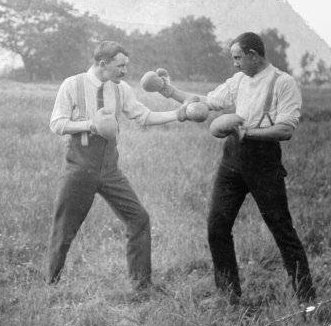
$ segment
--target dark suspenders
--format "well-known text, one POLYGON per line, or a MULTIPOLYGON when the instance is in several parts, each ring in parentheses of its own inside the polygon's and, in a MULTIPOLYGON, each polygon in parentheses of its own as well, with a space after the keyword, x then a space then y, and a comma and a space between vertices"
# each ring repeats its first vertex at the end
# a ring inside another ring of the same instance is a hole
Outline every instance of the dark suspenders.
POLYGON ((265 117, 267 117, 271 125, 274 125, 274 123, 271 118, 269 112, 270 111, 273 99, 274 88, 276 80, 277 80, 280 75, 280 73, 276 71, 275 71, 274 75, 271 81, 266 99, 265 101, 264 108, 262 115, 257 125, 258 129, 261 125, 261 124, 265 117))

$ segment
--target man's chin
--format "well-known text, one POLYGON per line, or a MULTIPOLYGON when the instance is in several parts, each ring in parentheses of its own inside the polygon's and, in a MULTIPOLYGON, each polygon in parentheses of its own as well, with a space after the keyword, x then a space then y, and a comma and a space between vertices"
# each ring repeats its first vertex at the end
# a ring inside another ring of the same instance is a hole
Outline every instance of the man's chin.
POLYGON ((124 77, 119 77, 117 78, 111 79, 112 82, 118 84, 120 83, 123 78, 124 77))

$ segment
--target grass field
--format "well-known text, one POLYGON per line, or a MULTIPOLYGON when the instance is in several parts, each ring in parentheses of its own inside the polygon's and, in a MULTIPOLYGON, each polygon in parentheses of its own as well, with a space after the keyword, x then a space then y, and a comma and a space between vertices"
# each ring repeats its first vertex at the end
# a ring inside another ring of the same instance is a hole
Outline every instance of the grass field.
MULTIPOLYGON (((97 196, 92 209, 74 242, 69 253, 62 279, 56 287, 49 287, 43 281, 54 196, 62 162, 63 146, 62 140, 49 132, 48 123, 58 85, 24 84, 4 80, 0 82, 0 181, 0 325, 7 326, 110 326, 153 325, 168 326, 267 325, 278 318, 295 313, 299 309, 280 259, 278 250, 251 197, 247 198, 235 223, 234 235, 243 293, 242 305, 236 310, 231 307, 226 296, 216 310, 208 303, 217 297, 206 233, 206 219, 213 180, 222 152, 222 141, 212 137, 208 131, 209 121, 199 124, 187 122, 142 129, 122 118, 119 146, 121 157, 120 164, 150 214, 152 226, 153 281, 165 288, 164 292, 154 291, 148 301, 132 300, 126 272, 124 227, 102 199, 97 196)), ((331 89, 304 89, 304 112, 302 122, 291 141, 283 144, 284 165, 288 171, 287 184, 289 201, 294 223, 307 251, 319 302, 331 299, 331 127, 331 89)), ((274 325, 331 325, 331 302, 320 307, 316 313, 309 314, 306 319, 299 315, 274 325)), ((137 88, 138 97, 153 110, 170 110, 178 104, 155 94, 145 94, 137 88)), ((184 84, 183 88, 201 93, 211 90, 214 85, 184 84)))

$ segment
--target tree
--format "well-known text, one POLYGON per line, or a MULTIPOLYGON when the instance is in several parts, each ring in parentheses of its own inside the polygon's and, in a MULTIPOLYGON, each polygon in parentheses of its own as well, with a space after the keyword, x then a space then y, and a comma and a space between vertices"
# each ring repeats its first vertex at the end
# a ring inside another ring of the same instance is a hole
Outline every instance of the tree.
POLYGON ((159 52, 159 60, 164 66, 172 69, 176 78, 187 80, 201 80, 219 81, 222 75, 223 79, 228 76, 230 67, 228 64, 229 60, 223 53, 221 46, 216 40, 214 32, 215 27, 212 23, 209 18, 201 17, 196 19, 191 15, 181 19, 180 23, 171 25, 171 27, 164 29, 158 33, 156 43, 157 41, 159 52))
POLYGON ((161 50, 158 46, 156 41, 156 37, 148 33, 142 33, 136 30, 130 34, 124 42, 125 47, 127 48, 130 54, 130 63, 129 76, 135 78, 140 79, 144 72, 161 66, 162 64, 160 58, 161 54, 161 50))
POLYGON ((330 67, 327 67, 325 61, 321 59, 317 62, 316 66, 316 70, 313 73, 313 82, 318 86, 320 86, 327 83, 331 81, 331 72, 330 67))
POLYGON ((28 0, 14 0, 10 2, 4 3, 0 6, 0 46, 20 55, 30 79, 34 78, 42 63, 37 55, 45 50, 47 37, 58 29, 58 25, 68 16, 68 12, 71 8, 64 4, 58 5, 56 1, 28 0))
POLYGON ((314 85, 320 86, 331 81, 331 68, 327 66, 324 60, 320 59, 316 62, 316 58, 314 54, 307 52, 302 56, 300 64, 302 69, 301 77, 300 75, 300 80, 303 85, 316 84, 314 85))
POLYGON ((101 24, 96 16, 91 16, 87 13, 81 15, 70 5, 64 2, 59 2, 55 0, 12 0, 5 3, 0 6, 0 46, 20 55, 30 80, 37 78, 52 79, 59 79, 83 70, 91 60, 91 55, 93 46, 97 39, 96 31, 100 31, 103 27, 103 35, 112 28, 101 24))
POLYGON ((57 30, 50 33, 43 38, 43 46, 35 53, 34 58, 39 64, 38 68, 36 72, 39 78, 50 79, 60 79, 80 72, 85 69, 90 61, 92 51, 91 36, 91 32, 89 28, 90 24, 89 18, 85 16, 83 17, 68 17, 59 24, 57 30))
POLYGON ((277 29, 267 29, 260 34, 265 44, 266 48, 266 54, 270 62, 275 66, 281 70, 286 72, 290 72, 289 65, 286 52, 290 44, 286 40, 284 36, 279 34, 277 29))
POLYGON ((70 16, 59 25, 58 30, 51 35, 48 39, 49 45, 45 47, 46 51, 44 53, 40 53, 40 57, 50 61, 43 66, 51 68, 57 79, 63 77, 81 72, 87 68, 93 62, 93 52, 96 44, 105 39, 122 42, 126 36, 125 32, 110 25, 109 26, 102 23, 97 16, 90 16, 87 12, 82 16, 70 16))
POLYGON ((315 56, 307 51, 306 51, 304 55, 302 57, 300 63, 301 69, 302 67, 302 72, 300 77, 301 83, 305 85, 310 83, 312 79, 312 75, 313 73, 312 68, 313 70, 313 64, 315 60, 315 56))

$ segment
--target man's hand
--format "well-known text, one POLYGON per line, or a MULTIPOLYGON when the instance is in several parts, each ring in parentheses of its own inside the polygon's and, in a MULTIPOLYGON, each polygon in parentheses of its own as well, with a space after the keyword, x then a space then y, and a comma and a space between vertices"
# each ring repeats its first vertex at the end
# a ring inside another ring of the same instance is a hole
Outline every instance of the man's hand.
POLYGON ((157 75, 163 80, 163 86, 161 90, 158 92, 162 95, 167 98, 170 98, 172 95, 174 91, 174 87, 171 84, 170 80, 170 76, 167 70, 163 68, 158 68, 156 71, 157 75))
POLYGON ((180 106, 180 107, 177 111, 177 119, 179 122, 183 122, 187 120, 186 107, 187 107, 185 103, 184 104, 180 106))
POLYGON ((194 96, 189 100, 184 102, 182 106, 177 110, 177 120, 181 122, 188 120, 198 122, 202 122, 206 120, 208 116, 209 112, 209 108, 207 104, 203 102, 201 102, 199 97, 198 96, 194 96))
POLYGON ((174 91, 174 87, 170 84, 170 78, 168 73, 165 69, 161 68, 159 68, 156 72, 152 71, 146 72, 142 78, 141 79, 140 83, 143 89, 148 92, 159 92, 159 93, 167 98, 171 97, 174 91))
POLYGON ((214 119, 210 126, 210 130, 213 136, 217 137, 218 138, 224 138, 228 136, 229 134, 233 133, 237 133, 239 137, 244 137, 244 129, 240 129, 244 122, 244 119, 239 116, 240 115, 234 114, 224 114, 218 117, 219 118, 214 119), (239 133, 240 132, 243 134, 239 135, 239 133))
POLYGON ((169 74, 167 70, 163 68, 158 68, 156 71, 157 75, 163 79, 164 79, 165 83, 168 85, 170 85, 170 78, 169 74))
POLYGON ((244 125, 239 125, 236 129, 235 127, 235 132, 238 136, 240 143, 243 140, 247 132, 247 127, 243 126, 244 125))
POLYGON ((118 124, 114 113, 107 112, 103 107, 102 109, 98 110, 95 115, 92 121, 92 125, 90 126, 95 126, 95 134, 99 135, 104 138, 108 140, 112 140, 116 138, 117 133, 118 129, 118 124))
POLYGON ((193 98, 189 100, 184 102, 177 111, 177 119, 179 122, 183 122, 188 119, 187 113, 187 109, 188 105, 195 102, 199 102, 200 101, 199 97, 195 96, 193 98))

